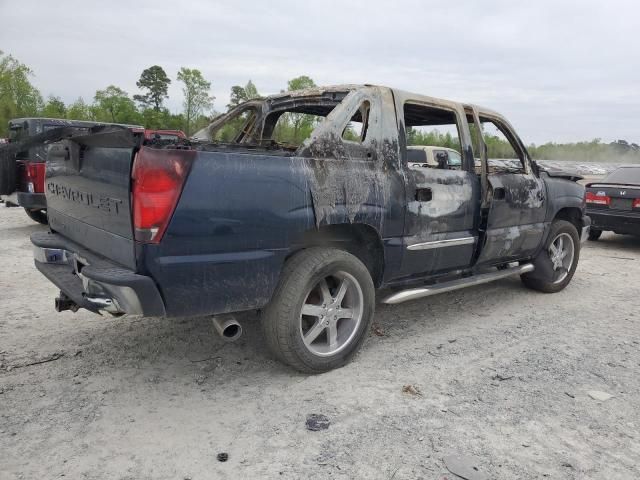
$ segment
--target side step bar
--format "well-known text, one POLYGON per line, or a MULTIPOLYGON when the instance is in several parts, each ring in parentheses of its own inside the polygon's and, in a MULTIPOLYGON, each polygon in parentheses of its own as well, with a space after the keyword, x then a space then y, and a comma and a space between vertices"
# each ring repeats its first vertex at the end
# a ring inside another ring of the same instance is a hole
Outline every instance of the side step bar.
POLYGON ((403 290, 390 295, 381 301, 386 304, 397 304, 407 301, 451 291, 463 288, 487 283, 511 276, 532 272, 535 268, 533 264, 530 263, 493 272, 480 274, 424 287, 403 290))

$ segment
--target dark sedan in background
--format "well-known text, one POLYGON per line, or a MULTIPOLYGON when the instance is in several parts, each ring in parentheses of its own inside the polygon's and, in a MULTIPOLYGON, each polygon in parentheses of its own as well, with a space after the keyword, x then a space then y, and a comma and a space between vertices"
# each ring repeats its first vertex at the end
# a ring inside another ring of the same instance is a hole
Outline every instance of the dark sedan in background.
POLYGON ((589 236, 589 240, 597 240, 603 231, 612 231, 618 234, 625 234, 640 235, 640 165, 635 166, 623 166, 613 171, 601 181, 592 183, 586 185, 586 200, 587 214, 591 219, 592 223, 589 236))

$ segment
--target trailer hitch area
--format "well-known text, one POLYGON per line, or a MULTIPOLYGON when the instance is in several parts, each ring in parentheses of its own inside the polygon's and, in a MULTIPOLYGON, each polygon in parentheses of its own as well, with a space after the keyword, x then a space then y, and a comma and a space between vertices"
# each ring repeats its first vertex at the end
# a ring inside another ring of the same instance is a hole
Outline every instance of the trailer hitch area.
POLYGON ((60 312, 70 310, 75 313, 80 307, 70 298, 63 292, 61 291, 59 296, 55 298, 55 311, 60 312))

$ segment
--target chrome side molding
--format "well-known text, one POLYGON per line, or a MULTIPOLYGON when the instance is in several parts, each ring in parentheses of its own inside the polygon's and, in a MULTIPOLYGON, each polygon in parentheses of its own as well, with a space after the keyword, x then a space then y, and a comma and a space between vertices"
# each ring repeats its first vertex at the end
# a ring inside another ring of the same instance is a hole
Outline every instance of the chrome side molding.
POLYGON ((464 238, 451 239, 439 240, 437 241, 423 242, 410 245, 407 246, 407 250, 423 250, 443 247, 458 246, 462 245, 471 244, 476 241, 476 237, 462 237, 464 238))
POLYGON ((451 291, 463 288, 482 284, 508 277, 525 273, 532 272, 535 268, 533 264, 526 264, 495 271, 472 276, 432 285, 425 287, 409 289, 397 292, 383 299, 382 302, 386 304, 394 304, 451 291))

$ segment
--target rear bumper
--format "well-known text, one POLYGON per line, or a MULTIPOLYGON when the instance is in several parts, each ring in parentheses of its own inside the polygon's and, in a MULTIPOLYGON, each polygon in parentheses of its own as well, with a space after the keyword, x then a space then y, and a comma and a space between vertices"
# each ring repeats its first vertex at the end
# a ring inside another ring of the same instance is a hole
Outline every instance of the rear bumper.
POLYGON ((46 201, 46 197, 44 193, 17 192, 17 201, 20 206, 29 209, 46 209, 47 205, 46 201))
POLYGON ((640 235, 640 215, 635 212, 607 212, 595 211, 587 211, 592 220, 592 228, 607 231, 613 231, 620 234, 625 234, 640 235))
POLYGON ((42 273, 79 307, 87 309, 96 313, 117 315, 126 314, 148 316, 165 316, 165 310, 162 298, 154 282, 150 277, 138 274, 115 263, 86 250, 58 234, 46 232, 37 232, 31 236, 34 252, 35 267, 42 273))

